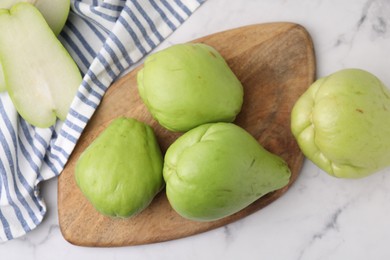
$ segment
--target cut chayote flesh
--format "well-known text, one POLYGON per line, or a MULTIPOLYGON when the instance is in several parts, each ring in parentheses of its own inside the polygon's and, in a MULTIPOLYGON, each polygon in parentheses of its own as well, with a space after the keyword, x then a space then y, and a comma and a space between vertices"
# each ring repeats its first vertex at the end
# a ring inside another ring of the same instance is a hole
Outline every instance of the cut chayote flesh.
POLYGON ((346 69, 317 80, 309 88, 300 98, 295 105, 292 112, 291 127, 301 149, 307 158, 331 175, 344 178, 360 178, 376 172, 381 169, 390 165, 390 92, 377 77, 366 71, 358 69, 346 69))
POLYGON ((180 137, 168 148, 165 157, 163 172, 166 183, 166 193, 171 206, 182 216, 189 219, 200 221, 209 221, 219 219, 232 214, 244 208, 265 194, 283 187, 288 184, 291 173, 285 161, 279 157, 265 150, 250 134, 240 127, 232 123, 210 123, 194 128, 180 137))
POLYGON ((144 67, 139 71, 137 78, 139 94, 154 118, 164 127, 173 131, 186 131, 199 125, 211 122, 232 122, 241 109, 243 101, 243 88, 240 82, 231 70, 221 55, 213 48, 204 44, 186 43, 188 44, 178 44, 151 55, 145 60, 144 67))
POLYGON ((128 118, 118 118, 113 121, 102 134, 98 136, 82 154, 77 162, 75 174, 77 184, 83 193, 98 211, 106 215, 121 217, 128 217, 138 213, 148 206, 154 197, 163 187, 164 183, 162 174, 163 160, 162 154, 153 131, 151 127, 134 119, 128 118))

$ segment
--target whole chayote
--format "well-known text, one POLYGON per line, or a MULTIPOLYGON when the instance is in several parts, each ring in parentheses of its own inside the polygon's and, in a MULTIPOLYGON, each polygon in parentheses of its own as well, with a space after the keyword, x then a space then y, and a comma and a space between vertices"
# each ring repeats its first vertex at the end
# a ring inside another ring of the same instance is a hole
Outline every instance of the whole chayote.
POLYGON ((163 188, 164 184, 162 173, 163 161, 163 157, 152 128, 145 124, 134 119, 122 117, 114 120, 87 148, 81 155, 76 165, 75 176, 77 184, 83 193, 98 211, 106 215, 121 217, 128 217, 138 213, 148 206, 156 194, 163 188))
POLYGON ((276 155, 269 152, 262 147, 253 136, 240 127, 232 123, 225 123, 221 122, 201 125, 187 132, 177 139, 168 149, 165 155, 163 173, 166 184, 166 191, 167 197, 173 209, 186 218, 199 221, 209 221, 219 219, 232 214, 244 208, 265 194, 283 187, 288 184, 291 173, 285 161, 276 155))
POLYGON ((144 66, 137 75, 138 88, 140 96, 155 119, 163 126, 169 130, 183 132, 202 124, 212 122, 232 122, 240 111, 243 101, 243 87, 222 56, 213 47, 199 43, 186 43, 184 44, 177 44, 149 56, 144 62, 144 66))
POLYGON ((331 175, 343 178, 360 178, 374 173, 381 169, 390 165, 390 92, 378 78, 369 72, 359 69, 344 69, 316 81, 309 88, 299 99, 292 110, 291 127, 301 149, 307 158, 331 175))

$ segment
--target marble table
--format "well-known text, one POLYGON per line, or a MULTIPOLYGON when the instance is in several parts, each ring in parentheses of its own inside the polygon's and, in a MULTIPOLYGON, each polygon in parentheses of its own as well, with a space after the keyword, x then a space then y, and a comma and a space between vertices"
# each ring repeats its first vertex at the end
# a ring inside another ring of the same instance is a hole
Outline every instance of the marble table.
MULTIPOLYGON (((390 168, 381 171, 369 177, 357 180, 346 180, 330 177, 306 159, 299 178, 289 191, 282 197, 267 207, 241 220, 220 228, 194 236, 167 242, 138 246, 111 248, 91 248, 75 246, 69 243, 63 238, 58 224, 57 203, 57 178, 42 184, 42 193, 47 203, 48 211, 43 223, 36 229, 23 237, 1 244, 0 251, 1 259, 95 259, 195 259, 276 259, 280 260, 365 259, 390 259, 390 168)), ((321 77, 341 69, 354 67, 367 70, 378 76, 390 88, 390 1, 386 0, 249 0, 242 1, 232 0, 208 0, 173 34, 158 48, 163 48, 173 44, 187 41, 212 33, 249 24, 283 21, 298 23, 304 26, 312 36, 317 60, 317 77, 321 77)))

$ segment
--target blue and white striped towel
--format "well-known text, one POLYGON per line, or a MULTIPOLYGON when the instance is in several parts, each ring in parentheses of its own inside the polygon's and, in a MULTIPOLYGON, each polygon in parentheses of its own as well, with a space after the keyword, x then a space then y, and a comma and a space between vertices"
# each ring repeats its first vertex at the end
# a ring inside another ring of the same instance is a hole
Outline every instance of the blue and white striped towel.
POLYGON ((58 176, 61 172, 79 137, 98 105, 105 92, 115 79, 150 52, 188 18, 205 0, 71 0, 71 10, 67 23, 59 37, 79 66, 84 76, 82 83, 70 109, 68 116, 64 122, 59 122, 51 128, 43 129, 34 127, 25 122, 17 113, 7 93, 0 93, 0 138, 1 142, 0 151, 0 242, 22 236, 40 224, 46 212, 46 206, 39 190, 39 184, 43 181, 58 176))

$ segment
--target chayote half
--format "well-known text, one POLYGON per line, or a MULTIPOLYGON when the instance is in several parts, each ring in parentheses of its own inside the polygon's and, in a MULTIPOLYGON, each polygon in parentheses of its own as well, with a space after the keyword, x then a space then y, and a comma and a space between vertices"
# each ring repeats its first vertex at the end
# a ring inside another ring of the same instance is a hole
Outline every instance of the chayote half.
POLYGON ((138 213, 148 206, 157 193, 163 188, 164 184, 162 173, 163 161, 163 157, 154 133, 151 127, 134 119, 121 117, 114 120, 93 142, 82 154, 77 162, 75 173, 76 182, 83 193, 96 209, 105 215, 121 217, 128 217, 138 213))
POLYGON ((199 126, 187 132, 177 139, 168 149, 165 155, 163 173, 166 184, 166 191, 167 197, 173 209, 186 218, 199 221, 209 221, 219 219, 239 211, 266 194, 287 185, 291 174, 286 162, 279 157, 265 150, 250 134, 240 127, 232 123, 222 123, 211 123, 199 126))
POLYGON ((161 125, 170 130, 183 132, 202 124, 212 122, 232 122, 240 111, 243 101, 243 87, 222 56, 213 47, 199 43, 187 43, 185 44, 178 44, 151 55, 144 61, 144 66, 137 75, 138 88, 140 96, 153 116, 161 125))
POLYGON ((295 104, 292 111, 291 126, 293 132, 303 153, 308 158, 330 175, 343 178, 360 178, 371 174, 385 167, 390 165, 390 92, 377 77, 366 71, 359 69, 344 69, 314 82, 295 104))

